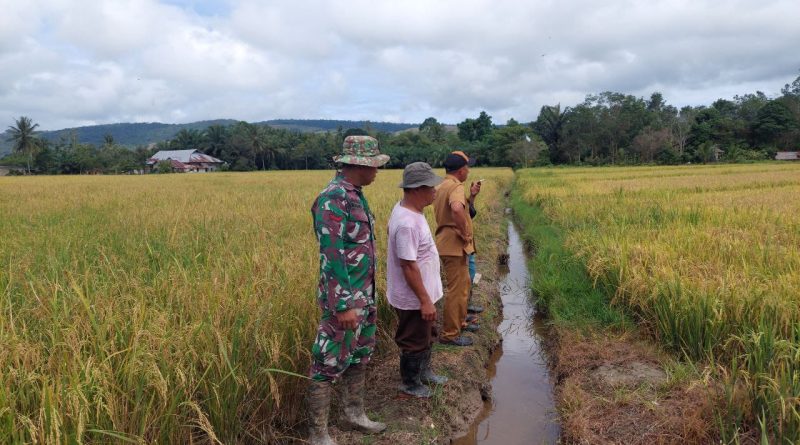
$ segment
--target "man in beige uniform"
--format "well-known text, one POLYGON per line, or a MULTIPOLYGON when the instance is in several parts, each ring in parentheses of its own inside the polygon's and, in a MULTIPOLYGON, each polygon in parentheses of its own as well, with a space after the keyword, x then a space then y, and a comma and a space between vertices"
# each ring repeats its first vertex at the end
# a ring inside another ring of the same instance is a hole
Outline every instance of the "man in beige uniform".
POLYGON ((446 282, 445 300, 443 314, 443 327, 440 337, 440 343, 467 347, 473 343, 471 338, 460 335, 462 326, 466 318, 470 281, 468 265, 468 255, 474 253, 472 222, 468 210, 468 201, 465 195, 463 183, 467 178, 470 167, 476 162, 461 151, 456 151, 449 154, 444 163, 447 176, 437 190, 436 197, 433 205, 437 224, 436 237, 436 244, 443 265, 446 282))

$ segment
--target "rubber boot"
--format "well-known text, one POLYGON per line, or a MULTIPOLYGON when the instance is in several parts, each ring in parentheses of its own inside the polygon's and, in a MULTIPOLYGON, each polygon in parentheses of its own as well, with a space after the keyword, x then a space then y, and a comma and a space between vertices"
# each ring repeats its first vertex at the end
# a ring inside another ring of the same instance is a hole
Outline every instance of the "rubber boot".
POLYGON ((336 443, 330 436, 328 432, 328 419, 330 407, 332 391, 331 382, 312 381, 308 389, 307 400, 309 419, 309 443, 312 445, 336 445, 336 443))
POLYGON ((440 375, 436 375, 431 368, 431 356, 432 351, 429 349, 422 354, 421 362, 420 381, 425 384, 432 385, 443 385, 449 380, 446 376, 440 375))
POLYGON ((420 398, 428 398, 432 396, 432 391, 426 386, 421 383, 421 376, 422 356, 424 352, 413 353, 407 352, 402 352, 400 362, 400 367, 402 382, 400 389, 403 393, 420 398))
POLYGON ((372 421, 366 416, 364 405, 364 398, 366 379, 366 373, 363 365, 351 365, 344 373, 342 377, 344 409, 344 414, 342 421, 344 427, 358 430, 365 433, 371 434, 380 433, 386 429, 386 424, 379 422, 372 421))

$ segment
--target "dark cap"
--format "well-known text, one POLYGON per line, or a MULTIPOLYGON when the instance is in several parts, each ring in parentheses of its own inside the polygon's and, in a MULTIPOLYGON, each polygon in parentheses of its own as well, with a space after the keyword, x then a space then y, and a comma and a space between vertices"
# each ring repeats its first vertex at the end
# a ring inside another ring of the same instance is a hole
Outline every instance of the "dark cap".
POLYGON ((474 166, 476 161, 475 158, 468 157, 463 151, 452 151, 446 158, 443 164, 447 171, 453 171, 458 169, 466 165, 474 166))
POLYGON ((403 180, 399 186, 400 188, 409 189, 417 188, 423 186, 434 187, 440 184, 443 180, 442 178, 436 175, 430 165, 424 162, 415 162, 406 166, 403 172, 403 180))

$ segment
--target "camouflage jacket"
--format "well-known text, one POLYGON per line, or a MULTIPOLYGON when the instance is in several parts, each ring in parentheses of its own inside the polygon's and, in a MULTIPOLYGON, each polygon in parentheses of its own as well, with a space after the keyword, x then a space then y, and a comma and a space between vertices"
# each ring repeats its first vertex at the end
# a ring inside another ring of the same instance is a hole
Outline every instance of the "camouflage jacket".
POLYGON ((374 225, 374 217, 360 188, 348 183, 341 174, 338 174, 318 196, 311 209, 314 227, 320 248, 320 277, 318 287, 318 302, 323 309, 339 312, 352 308, 360 308, 374 303, 375 249, 373 229, 374 225))

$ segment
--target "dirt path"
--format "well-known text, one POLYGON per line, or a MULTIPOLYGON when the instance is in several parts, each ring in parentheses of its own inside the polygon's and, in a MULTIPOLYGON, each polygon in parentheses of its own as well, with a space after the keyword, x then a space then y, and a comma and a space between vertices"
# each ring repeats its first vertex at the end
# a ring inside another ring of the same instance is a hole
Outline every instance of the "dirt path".
MULTIPOLYGON (((428 400, 402 397, 397 389, 400 382, 399 369, 399 353, 394 345, 384 344, 390 350, 371 365, 368 378, 370 383, 366 404, 369 415, 388 424, 387 431, 379 435, 369 436, 354 432, 340 431, 336 425, 336 412, 332 413, 332 434, 339 444, 448 444, 452 437, 462 435, 480 413, 483 406, 483 398, 489 394, 485 367, 493 350, 500 338, 495 329, 500 320, 498 315, 499 305, 498 300, 496 256, 491 256, 488 252, 478 259, 478 269, 483 275, 481 282, 476 286, 475 297, 486 309, 481 316, 482 329, 477 333, 470 335, 476 343, 472 346, 464 348, 435 345, 433 356, 433 365, 436 372, 451 377, 446 385, 436 388, 434 397, 428 400)), ((501 247, 505 242, 497 242, 501 247)))

